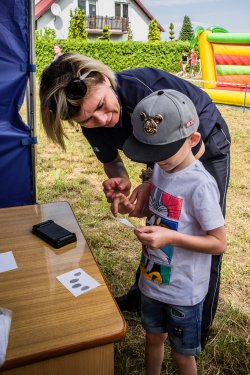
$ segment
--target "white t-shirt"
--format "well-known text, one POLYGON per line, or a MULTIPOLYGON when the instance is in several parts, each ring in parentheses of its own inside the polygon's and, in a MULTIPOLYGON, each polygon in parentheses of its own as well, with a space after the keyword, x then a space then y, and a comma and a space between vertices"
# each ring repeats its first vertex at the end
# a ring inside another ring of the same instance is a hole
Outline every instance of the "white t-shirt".
MULTIPOLYGON (((223 226, 224 220, 219 203, 219 191, 216 182, 199 161, 194 161, 191 165, 180 171, 173 173, 168 173, 164 171, 156 164, 154 168, 150 196, 149 207, 153 215, 148 222, 149 225, 158 225, 165 226, 179 232, 194 235, 205 235, 207 231, 223 226)), ((139 286, 142 293, 154 299, 170 304, 174 304, 182 306, 191 306, 201 302, 207 293, 210 275, 211 255, 183 249, 179 247, 167 246, 158 249, 143 248, 141 264, 141 276, 139 282, 139 286)))

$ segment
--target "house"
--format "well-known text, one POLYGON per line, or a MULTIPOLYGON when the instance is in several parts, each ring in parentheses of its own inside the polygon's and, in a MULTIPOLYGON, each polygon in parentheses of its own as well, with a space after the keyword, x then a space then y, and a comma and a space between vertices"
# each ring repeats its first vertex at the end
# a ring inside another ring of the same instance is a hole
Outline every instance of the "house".
MULTIPOLYGON (((134 41, 147 41, 148 31, 150 21, 155 18, 139 0, 52 0, 35 0, 35 11, 36 29, 43 29, 46 27, 56 30, 56 39, 67 39, 70 17, 70 11, 79 8, 85 11, 86 17, 86 26, 88 33, 88 39, 93 40, 102 35, 102 30, 104 25, 109 25, 109 29, 111 33, 111 41, 127 41, 129 26, 132 31, 134 41)), ((164 32, 164 28, 159 24, 160 30, 164 32)))

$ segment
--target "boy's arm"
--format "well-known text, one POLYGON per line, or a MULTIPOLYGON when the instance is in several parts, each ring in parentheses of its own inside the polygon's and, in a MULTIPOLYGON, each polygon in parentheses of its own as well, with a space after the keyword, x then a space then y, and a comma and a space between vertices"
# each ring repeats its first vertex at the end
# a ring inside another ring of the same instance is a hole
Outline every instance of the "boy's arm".
POLYGON ((144 217, 148 217, 149 213, 149 201, 150 187, 150 183, 149 181, 145 181, 134 189, 130 197, 130 202, 134 204, 135 206, 134 210, 128 215, 131 217, 136 217, 140 218, 144 217))
POLYGON ((139 231, 135 231, 136 235, 141 242, 148 247, 157 249, 163 246, 170 245, 183 248, 189 250, 197 252, 218 255, 224 253, 226 249, 226 232, 224 226, 208 231, 206 235, 197 236, 185 234, 172 230, 158 226, 148 226, 140 228, 139 227, 139 231))

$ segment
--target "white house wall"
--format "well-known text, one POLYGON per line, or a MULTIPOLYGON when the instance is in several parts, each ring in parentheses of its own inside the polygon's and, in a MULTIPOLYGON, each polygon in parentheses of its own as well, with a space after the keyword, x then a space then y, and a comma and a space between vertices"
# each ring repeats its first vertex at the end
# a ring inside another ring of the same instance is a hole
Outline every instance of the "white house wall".
POLYGON ((61 11, 61 12, 59 16, 55 16, 52 14, 50 9, 45 12, 42 17, 40 17, 37 21, 37 29, 43 29, 46 27, 54 29, 56 32, 56 38, 59 39, 66 39, 68 35, 68 31, 70 19, 70 9, 74 9, 78 7, 78 1, 76 0, 61 0, 56 3, 60 5, 61 11))
MULTIPOLYGON (((113 0, 97 0, 96 3, 96 15, 106 17, 104 16, 110 17, 114 17, 115 15, 115 1, 113 0)), ((111 35, 111 40, 116 41, 126 41, 128 36, 127 37, 127 33, 123 34, 116 35, 116 34, 111 35)), ((89 32, 88 39, 90 40, 94 40, 98 37, 94 34, 90 34, 89 32)), ((129 2, 125 0, 123 3, 129 3, 129 2)), ((88 7, 87 9, 87 16, 88 14, 88 7)), ((87 4, 88 2, 88 0, 87 0, 87 4)))
POLYGON ((110 17, 115 15, 115 3, 114 1, 104 0, 98 0, 96 3, 97 11, 97 15, 104 16, 108 16, 110 17))
MULTIPOLYGON (((44 14, 44 15, 37 20, 37 29, 43 29, 46 27, 54 29, 56 32, 56 39, 66 39, 68 35, 69 24, 70 20, 70 9, 74 10, 74 9, 78 7, 78 0, 61 0, 56 3, 60 5, 61 11, 60 16, 54 16, 49 8, 44 14)), ((141 10, 133 0, 131 1, 123 1, 123 3, 127 2, 129 5, 128 11, 129 20, 133 35, 133 40, 138 41, 147 41, 149 21, 150 21, 146 14, 141 10)), ((96 5, 96 15, 103 16, 114 17, 115 13, 115 0, 97 0, 96 5)), ((127 40, 127 33, 120 35, 111 35, 111 40, 118 41, 127 40)), ((88 38, 93 41, 97 36, 89 33, 88 38)), ((88 6, 87 7, 87 16, 88 14, 88 6)))
POLYGON ((147 41, 148 37, 149 25, 150 21, 148 17, 146 15, 134 2, 135 1, 131 1, 129 9, 129 20, 133 35, 133 40, 138 41, 147 41))

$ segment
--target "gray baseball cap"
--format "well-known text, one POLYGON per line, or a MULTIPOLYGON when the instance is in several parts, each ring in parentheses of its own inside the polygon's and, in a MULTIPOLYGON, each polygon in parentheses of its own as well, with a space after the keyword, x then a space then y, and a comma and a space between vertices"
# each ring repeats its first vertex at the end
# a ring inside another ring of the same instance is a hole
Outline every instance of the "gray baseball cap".
POLYGON ((194 133, 198 128, 199 124, 199 120, 196 109, 192 101, 184 94, 174 90, 170 90, 166 89, 157 91, 142 99, 136 106, 133 112, 131 121, 133 126, 133 132, 123 145, 123 151, 131 160, 144 163, 164 160, 169 158, 175 154, 183 145, 187 137, 194 133))

